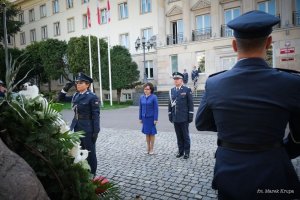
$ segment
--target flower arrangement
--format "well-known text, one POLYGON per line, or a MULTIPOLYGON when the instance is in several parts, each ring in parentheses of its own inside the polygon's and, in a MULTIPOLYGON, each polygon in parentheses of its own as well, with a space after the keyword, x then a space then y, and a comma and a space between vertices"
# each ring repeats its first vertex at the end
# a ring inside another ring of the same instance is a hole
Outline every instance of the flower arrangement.
POLYGON ((6 80, 11 80, 7 85, 7 91, 4 98, 0 100, 0 133, 0 137, 10 149, 21 156, 32 168, 43 185, 50 199, 63 200, 75 199, 90 200, 102 199, 109 195, 118 198, 118 193, 116 189, 110 190, 111 187, 116 185, 109 183, 111 185, 100 195, 95 192, 97 186, 92 181, 92 175, 89 170, 89 166, 86 160, 88 154, 88 150, 82 150, 80 144, 80 138, 85 133, 81 132, 72 132, 63 119, 57 104, 48 102, 42 95, 37 93, 36 88, 31 92, 23 93, 14 93, 13 91, 16 86, 15 82, 15 78, 20 67, 15 67, 16 62, 9 61, 13 64, 6 72, 6 80), (111 191, 116 193, 110 195, 111 191))
POLYGON ((96 186, 95 193, 102 199, 113 199, 115 200, 120 199, 118 195, 119 194, 118 187, 113 183, 109 182, 109 181, 106 177, 100 176, 96 177, 92 180, 92 181, 95 186, 96 186))

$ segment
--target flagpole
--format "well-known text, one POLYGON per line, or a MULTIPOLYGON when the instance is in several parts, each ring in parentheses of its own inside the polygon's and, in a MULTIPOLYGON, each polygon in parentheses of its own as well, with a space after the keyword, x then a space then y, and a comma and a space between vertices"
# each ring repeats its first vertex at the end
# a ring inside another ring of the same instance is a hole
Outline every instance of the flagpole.
MULTIPOLYGON (((110 30, 108 27, 108 49, 107 47, 108 51, 108 56, 109 72, 109 79, 110 95, 110 103, 111 107, 113 105, 112 100, 112 82, 111 78, 112 80, 111 75, 111 64, 110 49, 110 30)), ((109 25, 110 21, 110 5, 109 0, 107 0, 107 22, 109 25)))
POLYGON ((111 65, 110 50, 110 36, 108 36, 108 60, 109 64, 108 62, 109 66, 109 80, 110 94, 110 103, 111 107, 113 105, 112 100, 112 87, 111 72, 111 65))
POLYGON ((97 38, 98 54, 98 65, 99 71, 98 69, 99 73, 99 93, 100 97, 101 107, 103 107, 102 91, 102 82, 101 73, 102 75, 101 70, 101 61, 100 46, 100 38, 97 38))
MULTIPOLYGON (((90 77, 93 78, 92 67, 92 62, 91 47, 91 41, 90 32, 89 34, 89 38, 88 36, 89 44, 89 56, 90 70, 90 77)), ((91 90, 93 93, 94 89, 93 91, 93 85, 91 82, 91 90)))
MULTIPOLYGON (((91 33, 90 27, 91 29, 90 13, 89 7, 87 7, 87 26, 89 30, 88 40, 89 46, 89 56, 90 72, 90 77, 93 78, 92 67, 92 62, 91 47, 91 36, 90 31, 91 33)), ((94 92, 93 84, 91 82, 91 91, 94 92)))

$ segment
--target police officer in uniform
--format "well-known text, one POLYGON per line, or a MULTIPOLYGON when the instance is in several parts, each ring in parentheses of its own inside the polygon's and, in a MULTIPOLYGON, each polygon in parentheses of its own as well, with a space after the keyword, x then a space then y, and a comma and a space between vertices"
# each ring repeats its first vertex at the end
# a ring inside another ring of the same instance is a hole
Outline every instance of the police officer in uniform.
POLYGON ((71 124, 70 129, 76 131, 84 131, 86 135, 82 138, 80 138, 82 148, 88 150, 89 154, 87 159, 89 164, 91 168, 91 172, 95 177, 97 166, 97 162, 95 145, 100 129, 100 116, 99 99, 94 93, 89 90, 90 85, 93 81, 93 79, 82 73, 79 73, 77 78, 75 82, 77 91, 73 96, 66 96, 66 94, 70 88, 75 84, 73 83, 67 83, 65 87, 61 91, 59 95, 59 101, 72 102, 72 108, 74 111, 74 117, 71 124))
POLYGON ((231 200, 276 199, 295 199, 300 197, 300 183, 294 168, 290 160, 291 156, 283 146, 282 142, 288 122, 294 135, 299 137, 300 131, 300 76, 282 71, 269 67, 265 60, 266 52, 272 43, 271 31, 273 26, 280 22, 279 18, 261 11, 250 11, 234 19, 228 23, 228 27, 234 30, 234 39, 232 43, 233 49, 237 52, 238 60, 234 67, 230 70, 210 76, 206 83, 205 92, 196 116, 196 128, 200 131, 218 131, 218 147, 215 155, 216 159, 212 187, 218 190, 219 199, 231 200))
POLYGON ((191 89, 183 85, 183 78, 184 78, 183 74, 178 72, 173 72, 173 76, 175 87, 170 90, 169 93, 170 98, 168 107, 169 121, 174 124, 174 126, 177 138, 178 150, 177 158, 184 156, 184 159, 188 159, 190 155, 190 142, 189 129, 189 125, 193 120, 193 115, 194 111, 193 100, 191 89))

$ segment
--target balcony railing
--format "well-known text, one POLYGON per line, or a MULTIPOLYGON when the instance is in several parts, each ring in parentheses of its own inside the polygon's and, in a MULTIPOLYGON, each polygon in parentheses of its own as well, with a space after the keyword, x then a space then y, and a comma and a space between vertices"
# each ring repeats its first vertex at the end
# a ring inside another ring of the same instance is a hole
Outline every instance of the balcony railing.
POLYGON ((167 45, 171 45, 184 43, 183 42, 184 40, 183 33, 179 33, 175 34, 171 34, 167 35, 166 41, 167 45))
POLYGON ((233 35, 233 30, 228 27, 227 26, 226 24, 222 24, 221 27, 221 37, 232 37, 233 35))
POLYGON ((212 34, 212 30, 211 27, 206 27, 208 28, 198 29, 192 30, 192 41, 196 41, 203 40, 211 38, 212 34))
POLYGON ((293 25, 296 26, 300 26, 300 11, 294 11, 293 14, 293 25))

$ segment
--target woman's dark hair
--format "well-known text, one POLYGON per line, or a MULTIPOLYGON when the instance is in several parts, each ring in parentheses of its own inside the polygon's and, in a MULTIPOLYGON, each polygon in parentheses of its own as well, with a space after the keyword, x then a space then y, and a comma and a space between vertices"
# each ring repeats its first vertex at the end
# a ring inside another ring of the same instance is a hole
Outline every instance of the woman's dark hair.
POLYGON ((148 82, 149 83, 145 83, 143 87, 144 88, 146 88, 148 85, 151 91, 151 93, 152 95, 154 91, 154 87, 152 83, 148 82))

